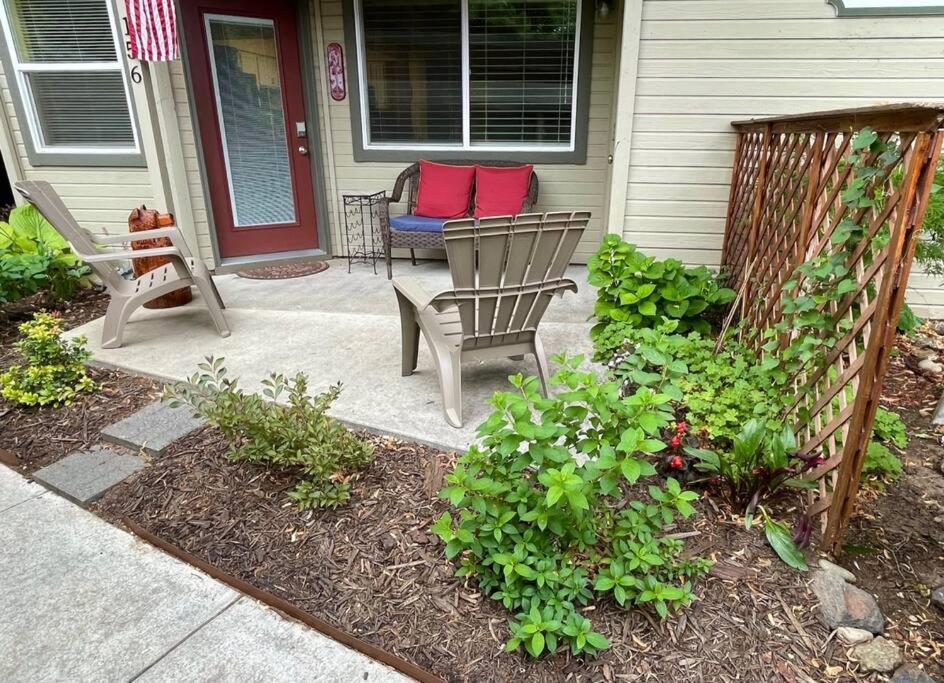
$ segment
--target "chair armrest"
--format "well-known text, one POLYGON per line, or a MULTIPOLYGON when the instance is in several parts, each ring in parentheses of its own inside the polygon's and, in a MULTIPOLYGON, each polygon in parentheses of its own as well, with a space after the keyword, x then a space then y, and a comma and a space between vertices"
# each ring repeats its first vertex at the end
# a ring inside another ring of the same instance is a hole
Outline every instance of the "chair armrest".
POLYGON ((404 187, 409 179, 413 176, 418 175, 419 163, 414 163, 399 174, 395 182, 395 184, 388 202, 391 203, 400 203, 404 187))
POLYGON ((558 281, 558 285, 553 294, 561 298, 565 292, 569 291, 574 293, 578 293, 578 286, 576 282, 568 278, 564 278, 558 281))
POLYGON ((118 235, 95 234, 91 234, 92 240, 99 244, 127 244, 136 241, 148 239, 164 238, 168 238, 176 249, 180 251, 183 256, 187 258, 191 257, 191 253, 182 235, 177 227, 169 227, 165 228, 156 228, 118 235))
POLYGON ((425 309, 438 295, 430 295, 418 281, 413 278, 407 277, 400 278, 395 278, 392 282, 394 289, 413 304, 419 310, 425 309))
POLYGON ((186 259, 176 247, 160 247, 158 248, 153 248, 134 250, 110 251, 84 257, 82 260, 88 263, 104 263, 112 261, 128 259, 130 260, 160 256, 172 258, 176 258, 186 265, 186 259))

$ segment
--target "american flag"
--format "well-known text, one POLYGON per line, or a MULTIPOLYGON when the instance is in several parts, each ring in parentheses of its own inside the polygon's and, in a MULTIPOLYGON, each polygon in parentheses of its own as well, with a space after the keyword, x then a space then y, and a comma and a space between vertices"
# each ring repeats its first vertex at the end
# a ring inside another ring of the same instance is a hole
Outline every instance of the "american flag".
POLYGON ((174 0, 125 0, 129 38, 130 58, 145 61, 171 61, 179 58, 174 0))

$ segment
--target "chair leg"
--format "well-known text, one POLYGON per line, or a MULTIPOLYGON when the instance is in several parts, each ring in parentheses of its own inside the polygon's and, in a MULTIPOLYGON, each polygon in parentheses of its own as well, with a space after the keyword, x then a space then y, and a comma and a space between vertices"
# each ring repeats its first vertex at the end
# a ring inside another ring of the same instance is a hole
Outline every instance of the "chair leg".
POLYGON ((392 258, 390 252, 390 248, 388 247, 385 253, 385 260, 388 280, 392 280, 392 258))
POLYGON ((461 365, 461 351, 457 349, 453 351, 442 348, 431 348, 436 362, 442 397, 444 415, 448 423, 453 427, 461 428, 463 423, 462 418, 461 365))
POLYGON ((412 303, 398 291, 396 291, 399 306, 401 329, 401 376, 411 376, 416 369, 418 358, 418 346, 420 330, 415 315, 415 309, 412 303))
POLYGON ((413 248, 410 249, 411 262, 413 266, 417 265, 415 256, 415 252, 413 248))
POLYGON ((124 328, 130 315, 136 307, 129 298, 113 295, 110 301, 104 318, 102 338, 102 348, 109 349, 121 347, 124 328))
POLYGON ((542 341, 539 335, 536 332, 533 343, 533 351, 537 365, 539 378, 541 383, 543 395, 549 397, 548 384, 548 379, 550 375, 549 368, 542 341))
POLYGON ((231 333, 219 303, 218 295, 215 291, 215 286, 208 277, 196 276, 192 279, 199 290, 204 300, 212 320, 217 329, 220 336, 224 338, 229 337, 231 333))

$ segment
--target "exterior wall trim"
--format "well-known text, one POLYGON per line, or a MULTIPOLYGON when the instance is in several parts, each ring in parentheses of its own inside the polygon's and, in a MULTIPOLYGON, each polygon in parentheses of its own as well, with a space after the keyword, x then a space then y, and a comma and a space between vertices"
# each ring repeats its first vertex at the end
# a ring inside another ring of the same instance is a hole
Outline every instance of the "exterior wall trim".
POLYGON ((365 149, 362 131, 362 104, 360 94, 360 74, 354 0, 343 0, 343 18, 351 120, 354 162, 376 161, 381 162, 414 162, 420 157, 431 160, 446 160, 461 158, 472 161, 498 159, 527 163, 548 163, 585 164, 587 159, 587 147, 591 86, 595 2, 591 0, 582 0, 581 5, 576 97, 574 150, 541 151, 537 150, 503 151, 481 150, 464 148, 448 149, 365 149))
POLYGON ((607 233, 621 235, 624 231, 635 108, 636 87, 641 35, 643 0, 627 0, 624 4, 616 99, 616 105, 613 115, 614 134, 609 193, 605 229, 607 233))

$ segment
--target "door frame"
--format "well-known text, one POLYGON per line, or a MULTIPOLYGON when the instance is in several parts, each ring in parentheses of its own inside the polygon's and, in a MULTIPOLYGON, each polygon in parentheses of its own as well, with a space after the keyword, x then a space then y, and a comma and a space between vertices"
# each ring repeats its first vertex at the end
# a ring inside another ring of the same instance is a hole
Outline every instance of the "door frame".
MULTIPOLYGON (((225 258, 220 255, 215 219, 212 206, 203 143, 196 108, 190 62, 190 50, 195 48, 188 45, 183 31, 177 30, 188 100, 188 110, 195 140, 202 192, 207 215, 214 265, 218 267, 236 264, 242 265, 281 259, 283 255, 287 257, 311 256, 316 257, 330 257, 331 252, 329 217, 323 162, 323 151, 321 142, 320 103, 317 88, 317 76, 314 55, 310 0, 291 0, 296 6, 296 31, 298 36, 304 106, 308 132, 309 163, 311 167, 315 208, 318 248, 301 251, 279 252, 250 256, 225 258)), ((181 3, 187 0, 175 0, 177 17, 182 17, 181 3)), ((194 49, 202 50, 203 46, 199 45, 194 49)))

